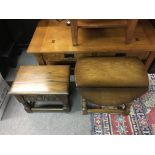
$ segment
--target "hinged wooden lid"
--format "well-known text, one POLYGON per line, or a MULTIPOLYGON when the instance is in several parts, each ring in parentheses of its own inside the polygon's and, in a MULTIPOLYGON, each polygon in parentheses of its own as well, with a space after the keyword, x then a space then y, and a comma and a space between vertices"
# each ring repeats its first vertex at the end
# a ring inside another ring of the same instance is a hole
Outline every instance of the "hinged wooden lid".
POLYGON ((14 81, 10 91, 10 94, 53 94, 68 94, 69 80, 70 76, 69 71, 69 66, 66 66, 60 65, 58 66, 22 66, 20 67, 16 77, 15 81, 14 81))
POLYGON ((75 69, 75 76, 77 87, 148 87, 148 76, 143 64, 138 58, 132 57, 90 57, 86 58, 78 59, 75 69))

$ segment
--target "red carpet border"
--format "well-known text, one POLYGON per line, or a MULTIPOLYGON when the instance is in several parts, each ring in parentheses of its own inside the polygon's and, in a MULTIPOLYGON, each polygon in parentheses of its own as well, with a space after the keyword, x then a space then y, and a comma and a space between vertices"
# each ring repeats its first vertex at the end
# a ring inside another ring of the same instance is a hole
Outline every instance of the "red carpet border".
POLYGON ((94 135, 150 135, 155 134, 155 74, 149 74, 149 91, 133 102, 133 107, 132 105, 130 115, 126 116, 115 114, 108 114, 104 113, 102 114, 99 113, 91 114, 91 122, 92 126, 91 133, 94 135))

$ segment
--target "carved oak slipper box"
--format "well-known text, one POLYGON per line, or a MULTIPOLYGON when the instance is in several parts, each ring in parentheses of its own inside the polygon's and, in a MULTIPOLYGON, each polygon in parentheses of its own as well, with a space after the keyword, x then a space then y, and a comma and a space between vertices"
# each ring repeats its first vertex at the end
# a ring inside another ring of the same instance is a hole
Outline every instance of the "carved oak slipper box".
POLYGON ((70 108, 68 99, 69 97, 69 81, 70 77, 69 66, 59 65, 49 65, 45 66, 21 66, 18 71, 17 74, 16 78, 12 85, 11 89, 9 93, 15 95, 19 102, 21 102, 24 106, 24 107, 27 112, 40 111, 64 111, 68 112, 70 108))

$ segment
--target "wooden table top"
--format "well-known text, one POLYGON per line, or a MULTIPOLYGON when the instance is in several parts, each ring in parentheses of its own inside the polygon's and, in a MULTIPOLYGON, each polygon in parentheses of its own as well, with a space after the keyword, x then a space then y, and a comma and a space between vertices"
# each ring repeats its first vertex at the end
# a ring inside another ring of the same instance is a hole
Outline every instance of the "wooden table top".
POLYGON ((149 84, 147 72, 146 72, 143 64, 138 58, 132 57, 88 57, 86 58, 80 59, 76 64, 75 71, 75 75, 76 83, 77 87, 82 88, 95 88, 93 87, 100 88, 128 88, 147 88, 149 84))
POLYGON ((18 71, 15 81, 14 81, 10 91, 9 93, 12 94, 55 94, 68 94, 69 80, 70 76, 69 75, 69 66, 66 66, 60 65, 58 66, 21 66, 18 71))
POLYGON ((136 29, 134 41, 133 42, 129 44, 125 44, 125 29, 123 28, 116 28, 94 29, 79 29, 78 37, 78 41, 79 45, 77 46, 73 46, 72 43, 70 26, 67 26, 64 21, 60 22, 59 22, 55 20, 41 20, 38 25, 32 39, 28 49, 27 52, 30 53, 64 53, 78 53, 101 52, 135 52, 154 51, 155 49, 155 31, 153 27, 148 20, 140 20, 136 29))

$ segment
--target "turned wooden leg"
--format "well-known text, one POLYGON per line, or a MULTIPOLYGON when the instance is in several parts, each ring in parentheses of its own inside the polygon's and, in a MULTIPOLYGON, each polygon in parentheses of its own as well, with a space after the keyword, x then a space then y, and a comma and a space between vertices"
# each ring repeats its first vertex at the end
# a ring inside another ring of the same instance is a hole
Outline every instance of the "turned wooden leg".
POLYGON ((86 99, 82 98, 82 114, 84 115, 88 114, 87 109, 87 103, 86 99))
POLYGON ((31 113, 32 112, 31 108, 28 103, 24 102, 26 103, 22 103, 24 106, 24 108, 27 113, 31 113))
POLYGON ((16 95, 17 100, 21 103, 22 103, 26 112, 31 113, 32 112, 31 109, 31 105, 26 101, 25 101, 23 97, 19 95, 16 95))
POLYGON ((130 43, 132 41, 136 27, 136 26, 138 22, 138 20, 136 19, 131 19, 133 20, 128 20, 126 34, 126 43, 130 43))
POLYGON ((67 94, 64 98, 66 99, 63 101, 64 105, 63 108, 65 112, 70 112, 69 100, 69 96, 67 94))
POLYGON ((73 20, 71 20, 71 30, 72 40, 73 46, 74 46, 78 45, 78 29, 77 20, 75 19, 73 20))
POLYGON ((59 95, 59 100, 60 98, 61 102, 63 102, 63 110, 66 112, 70 112, 70 108, 69 99, 69 95, 61 95, 60 97, 59 95))
POLYGON ((26 101, 22 102, 22 103, 26 112, 31 113, 32 111, 31 112, 31 107, 29 103, 26 101))
POLYGON ((34 54, 36 58, 39 65, 46 65, 46 62, 45 62, 42 54, 34 54))
POLYGON ((131 114, 130 113, 130 109, 132 104, 128 103, 130 104, 125 104, 124 114, 127 115, 131 114))

